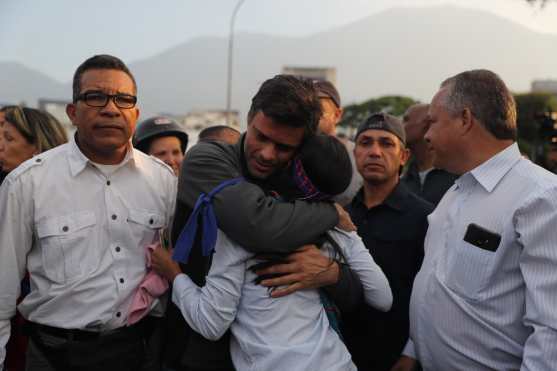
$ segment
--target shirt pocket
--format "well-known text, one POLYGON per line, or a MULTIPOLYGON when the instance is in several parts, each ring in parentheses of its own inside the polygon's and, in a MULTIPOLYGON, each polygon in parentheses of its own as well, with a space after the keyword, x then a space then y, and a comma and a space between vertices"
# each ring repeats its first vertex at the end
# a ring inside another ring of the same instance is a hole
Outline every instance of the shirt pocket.
POLYGON ((163 216, 156 212, 146 210, 134 209, 129 209, 127 220, 130 230, 132 240, 136 244, 133 246, 144 247, 153 242, 156 231, 162 229, 165 225, 165 220, 163 216))
POLYGON ((448 255, 449 261, 447 265, 446 278, 446 285, 455 292, 461 296, 473 300, 478 300, 480 292, 485 288, 490 275, 495 253, 487 250, 482 249, 467 242, 461 240, 454 248, 453 253, 448 255))
POLYGON ((66 283, 83 277, 94 271, 100 265, 98 247, 95 243, 91 243, 91 239, 95 239, 94 230, 96 219, 94 212, 84 211, 61 216, 45 218, 37 224, 37 235, 40 245, 43 268, 47 277, 55 283, 66 283))

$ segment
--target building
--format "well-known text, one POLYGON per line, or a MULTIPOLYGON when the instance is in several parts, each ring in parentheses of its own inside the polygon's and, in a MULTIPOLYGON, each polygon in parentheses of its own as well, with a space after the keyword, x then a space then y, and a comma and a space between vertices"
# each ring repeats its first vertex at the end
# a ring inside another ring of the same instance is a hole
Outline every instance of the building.
POLYGON ((188 135, 189 139, 189 143, 188 146, 194 145, 198 139, 198 134, 204 129, 211 126, 220 125, 226 125, 228 117, 230 123, 228 126, 240 131, 239 115, 239 111, 232 111, 228 112, 225 110, 194 110, 184 115, 165 115, 175 119, 184 129, 188 135))
POLYGON ((534 80, 531 84, 531 92, 534 93, 549 93, 555 95, 557 95, 557 80, 545 79, 547 80, 534 80))

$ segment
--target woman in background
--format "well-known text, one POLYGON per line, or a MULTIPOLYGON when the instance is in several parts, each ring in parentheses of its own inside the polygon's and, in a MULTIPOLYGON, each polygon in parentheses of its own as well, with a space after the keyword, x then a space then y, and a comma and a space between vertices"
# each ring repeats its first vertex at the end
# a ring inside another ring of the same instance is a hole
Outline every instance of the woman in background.
MULTIPOLYGON (((0 185, 7 174, 16 168, 22 163, 36 155, 67 142, 67 135, 62 125, 50 114, 31 108, 15 106, 7 106, 0 109, 0 174, 0 185)), ((6 362, 7 370, 20 371, 25 370, 25 356, 27 344, 27 337, 23 332, 23 326, 24 320, 18 312, 11 322, 12 334, 7 345, 6 362)), ((29 291, 29 280, 27 276, 21 283, 21 293, 18 303, 29 291)))
POLYGON ((67 142, 67 135, 61 124, 50 114, 31 108, 15 106, 2 107, 0 118, 0 168, 3 172, 8 173, 25 161, 38 154, 67 142))

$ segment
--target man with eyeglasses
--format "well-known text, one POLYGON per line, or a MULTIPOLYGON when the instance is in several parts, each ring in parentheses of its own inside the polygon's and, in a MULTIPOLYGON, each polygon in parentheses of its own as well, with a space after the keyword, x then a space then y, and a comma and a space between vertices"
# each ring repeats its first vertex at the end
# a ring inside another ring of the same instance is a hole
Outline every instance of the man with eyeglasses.
MULTIPOLYGON (((75 137, 68 143, 34 157, 9 174, 0 190, 0 299, 0 370, 3 364, 5 353, 4 347, 10 335, 10 318, 14 315, 19 283, 26 268, 30 272, 31 292, 19 306, 19 310, 29 322, 31 338, 27 356, 27 371, 64 370, 80 371, 141 370, 145 357, 146 319, 129 325, 128 312, 132 300, 146 274, 146 246, 156 240, 160 230, 169 226, 174 207, 176 179, 169 167, 133 148, 130 142, 139 114, 136 104, 136 84, 132 74, 120 59, 108 55, 99 55, 88 59, 76 70, 73 83, 73 102, 67 106, 67 114, 77 129, 75 137)), ((157 300, 145 312, 156 306, 157 300)))

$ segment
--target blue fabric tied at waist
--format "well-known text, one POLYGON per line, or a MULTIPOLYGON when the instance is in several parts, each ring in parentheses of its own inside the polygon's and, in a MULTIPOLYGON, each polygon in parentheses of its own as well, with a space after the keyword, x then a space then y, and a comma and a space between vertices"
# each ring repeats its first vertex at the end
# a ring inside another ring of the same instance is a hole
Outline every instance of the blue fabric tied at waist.
POLYGON ((213 208, 212 201, 213 197, 223 189, 229 186, 234 185, 245 180, 241 177, 224 181, 207 194, 202 193, 197 200, 194 208, 186 224, 182 230, 174 247, 173 260, 184 263, 187 262, 193 246, 198 228, 199 219, 201 216, 202 237, 201 244, 203 256, 209 256, 214 249, 216 243, 218 227, 216 217, 213 208))

